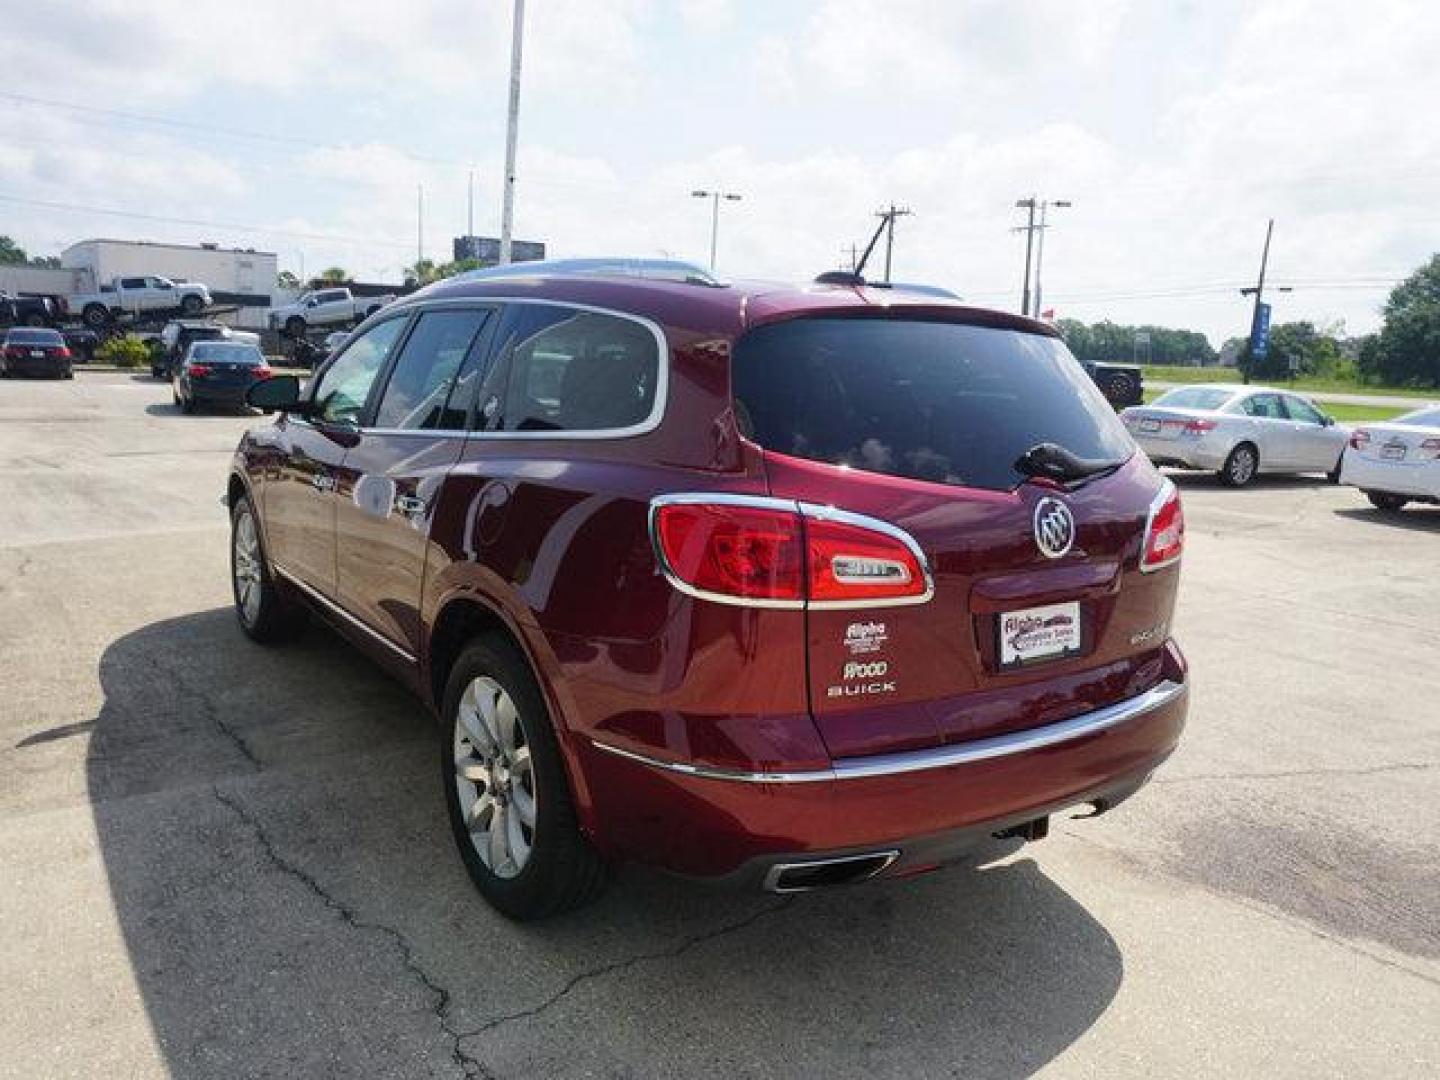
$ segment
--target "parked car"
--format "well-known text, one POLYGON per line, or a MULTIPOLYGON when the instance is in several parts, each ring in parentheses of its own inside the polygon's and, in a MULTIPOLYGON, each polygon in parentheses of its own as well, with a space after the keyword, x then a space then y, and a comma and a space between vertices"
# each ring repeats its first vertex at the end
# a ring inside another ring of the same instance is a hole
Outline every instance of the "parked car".
POLYGON ((73 379, 72 355, 59 331, 48 328, 16 327, 6 330, 0 344, 0 373, 7 377, 30 374, 48 375, 65 379, 73 379))
POLYGON ((1120 416, 1132 436, 1155 464, 1216 472, 1226 485, 1243 488, 1261 473, 1324 473, 1338 480, 1341 455, 1351 432, 1307 399, 1295 393, 1266 387, 1219 384, 1199 384, 1170 390, 1149 405, 1125 409, 1120 416))
POLYGON ((1340 483, 1358 487, 1376 508, 1386 512, 1397 512, 1410 502, 1440 503, 1440 405, 1428 405, 1387 422, 1368 422, 1352 431, 1341 465, 1340 483))
POLYGON ((106 326, 117 316, 176 311, 194 317, 213 303, 207 286, 197 283, 177 284, 166 278, 156 276, 116 277, 98 292, 79 294, 68 299, 69 309, 79 311, 86 325, 96 329, 106 326))
POLYGON ((0 291, 0 327, 18 326, 43 327, 53 326, 62 321, 66 313, 65 303, 61 298, 46 296, 24 296, 0 291))
POLYGON ((1177 744, 1186 710, 1187 667, 1170 633, 1184 531, 1179 495, 1130 441, 1115 414, 1048 324, 934 298, 867 289, 720 285, 557 271, 528 263, 525 278, 472 276, 425 288, 367 320, 308 383, 280 375, 250 391, 250 404, 280 414, 242 437, 229 481, 233 595, 241 629, 259 642, 281 641, 317 612, 427 701, 444 726, 438 764, 460 857, 483 895, 509 917, 538 918, 593 897, 613 860, 638 859, 690 875, 782 892, 929 871, 997 835, 1038 840, 1052 814, 1080 805, 1104 812, 1139 789, 1177 744))
POLYGON ((349 326, 375 313, 395 300, 394 294, 375 297, 360 297, 353 295, 350 289, 344 287, 318 290, 303 294, 293 303, 273 308, 269 314, 270 328, 282 330, 292 338, 302 338, 311 328, 340 325, 349 326))
POLYGON ((228 338, 231 332, 227 326, 205 320, 175 320, 166 324, 159 335, 159 348, 152 352, 151 375, 158 379, 172 379, 175 373, 175 369, 182 360, 191 343, 202 340, 222 340, 228 338))
POLYGON ((85 329, 67 328, 60 331, 67 346, 71 351, 73 362, 89 363, 94 361, 94 354, 100 343, 99 336, 95 332, 85 329))
POLYGON ((1085 363, 1083 368, 1100 389, 1106 398, 1116 410, 1142 404, 1144 399, 1143 369, 1139 366, 1098 363, 1085 363))
POLYGON ((198 406, 226 406, 234 408, 245 405, 247 391, 256 383, 271 377, 272 372, 264 355, 256 345, 243 342, 209 340, 192 342, 172 378, 172 395, 175 404, 185 413, 193 413, 198 406))

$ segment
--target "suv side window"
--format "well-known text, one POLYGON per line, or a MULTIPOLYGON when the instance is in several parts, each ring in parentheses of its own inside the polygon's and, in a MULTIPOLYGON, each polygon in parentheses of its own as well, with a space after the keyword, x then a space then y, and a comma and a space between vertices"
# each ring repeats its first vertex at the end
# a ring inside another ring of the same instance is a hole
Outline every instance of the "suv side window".
POLYGON ((474 387, 474 377, 480 350, 473 347, 489 313, 485 309, 431 310, 420 315, 395 364, 373 420, 373 427, 421 430, 464 430, 474 387))
POLYGON ((629 428, 644 422, 654 409, 660 372, 660 358, 655 337, 645 326, 626 318, 603 313, 547 306, 517 305, 511 309, 502 355, 508 362, 508 376, 499 428, 505 431, 603 431, 629 428))
POLYGON ((319 376, 312 398, 320 407, 315 417, 322 422, 336 424, 358 424, 374 383, 399 338, 407 320, 402 316, 378 324, 350 342, 348 347, 319 376))
POLYGON ((1246 415, 1257 418, 1282 420, 1286 418, 1280 399, 1276 394, 1256 394, 1244 400, 1242 407, 1246 415))
POLYGON ((138 278, 122 278, 119 283, 121 288, 130 289, 140 289, 146 287, 146 279, 142 277, 138 278))

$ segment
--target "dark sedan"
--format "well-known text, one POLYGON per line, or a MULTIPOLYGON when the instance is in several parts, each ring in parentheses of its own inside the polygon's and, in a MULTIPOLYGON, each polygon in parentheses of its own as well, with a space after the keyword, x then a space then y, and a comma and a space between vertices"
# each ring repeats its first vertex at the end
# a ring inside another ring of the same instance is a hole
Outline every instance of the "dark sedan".
POLYGON ((245 405, 246 393, 252 385, 271 376, 271 370, 263 353, 253 344, 228 341, 197 341, 190 345, 182 361, 175 369, 172 381, 172 391, 175 404, 186 413, 193 413, 198 405, 209 405, 237 407, 245 405))
POLYGON ((0 375, 7 377, 18 375, 45 375, 67 379, 73 378, 72 354, 61 334, 54 329, 17 327, 6 331, 0 347, 0 375))

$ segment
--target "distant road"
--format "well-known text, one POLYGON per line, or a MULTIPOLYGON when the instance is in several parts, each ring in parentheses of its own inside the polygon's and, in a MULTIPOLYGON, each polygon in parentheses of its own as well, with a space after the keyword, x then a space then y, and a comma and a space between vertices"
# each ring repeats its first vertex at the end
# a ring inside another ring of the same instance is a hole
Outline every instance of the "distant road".
MULTIPOLYGON (((1391 395, 1378 395, 1331 392, 1314 392, 1306 390, 1297 390, 1297 392, 1318 402, 1335 404, 1366 405, 1399 408, 1410 410, 1417 409, 1428 404, 1440 404, 1440 397, 1433 401, 1414 397, 1391 395)), ((1145 388, 1167 390, 1195 384, 1161 380, 1145 379, 1145 388)))

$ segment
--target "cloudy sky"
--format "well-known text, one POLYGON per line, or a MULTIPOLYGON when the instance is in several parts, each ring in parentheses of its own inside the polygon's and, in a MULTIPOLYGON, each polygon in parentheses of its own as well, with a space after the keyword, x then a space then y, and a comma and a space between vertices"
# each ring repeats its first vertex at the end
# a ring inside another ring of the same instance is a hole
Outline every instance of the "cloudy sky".
MULTIPOLYGON (((1249 311, 1234 289, 1255 274, 1267 216, 1277 219, 1271 277, 1295 290, 1276 298, 1276 319, 1344 320, 1351 333, 1372 329, 1389 285, 1440 248, 1440 11, 1431 0, 1195 0, 528 0, 516 235, 546 241, 554 255, 620 253, 708 258, 709 212, 689 191, 717 185, 745 196, 722 210, 719 269, 737 276, 802 279, 839 264, 848 244, 865 242, 877 208, 893 200, 915 211, 897 229, 895 278, 941 283, 984 305, 1017 307, 1023 255, 1014 200, 1031 194, 1075 203, 1055 215, 1045 254, 1045 304, 1064 316, 1193 327, 1220 341, 1246 327, 1249 311)), ((416 189, 425 186, 425 254, 446 259, 450 237, 465 230, 467 175, 474 169, 476 232, 498 231, 511 0, 351 0, 343 5, 271 0, 53 0, 10 7, 0 41, 0 229, 39 255, 92 235, 255 246, 278 252, 282 269, 340 264, 363 279, 395 280, 416 255, 416 189)))

